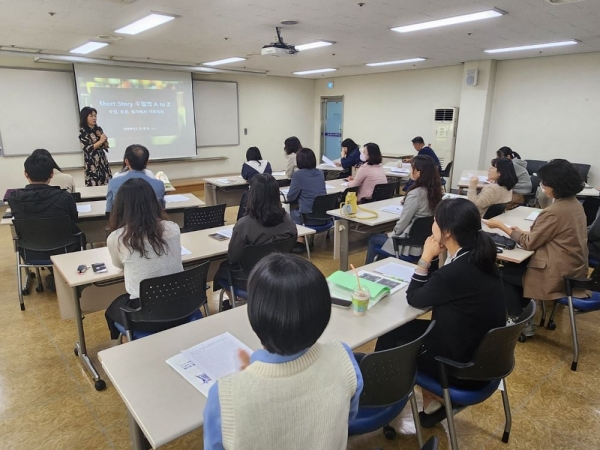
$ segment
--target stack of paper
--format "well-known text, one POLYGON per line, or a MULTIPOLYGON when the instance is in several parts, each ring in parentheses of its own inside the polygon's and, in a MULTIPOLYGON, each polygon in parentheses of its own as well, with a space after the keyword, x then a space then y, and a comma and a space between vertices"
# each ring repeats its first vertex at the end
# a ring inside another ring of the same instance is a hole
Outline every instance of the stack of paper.
POLYGON ((164 198, 165 202, 167 203, 184 202, 189 200, 189 198, 183 195, 179 195, 173 194, 175 195, 165 195, 164 198))
POLYGON ((529 214, 524 220, 535 221, 541 212, 541 210, 537 211, 535 211, 529 214))
POLYGON ((403 206, 401 205, 388 205, 390 206, 381 207, 380 210, 386 212, 394 214, 401 215, 403 210, 403 206))
POLYGON ((225 237, 230 238, 231 238, 233 230, 233 228, 230 228, 222 230, 216 232, 215 234, 218 234, 225 237))

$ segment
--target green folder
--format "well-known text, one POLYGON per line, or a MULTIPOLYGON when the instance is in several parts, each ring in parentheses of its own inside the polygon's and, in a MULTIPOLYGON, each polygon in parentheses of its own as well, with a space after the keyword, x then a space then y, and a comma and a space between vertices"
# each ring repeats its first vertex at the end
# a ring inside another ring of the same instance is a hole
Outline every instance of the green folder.
MULTIPOLYGON (((330 275, 327 279, 330 285, 331 296, 349 300, 350 300, 353 291, 357 285, 356 275, 350 272, 337 271, 330 275)), ((361 277, 360 282, 361 286, 366 287, 369 289, 371 296, 368 307, 370 308, 380 301, 384 297, 390 294, 391 290, 388 286, 367 280, 361 277)))

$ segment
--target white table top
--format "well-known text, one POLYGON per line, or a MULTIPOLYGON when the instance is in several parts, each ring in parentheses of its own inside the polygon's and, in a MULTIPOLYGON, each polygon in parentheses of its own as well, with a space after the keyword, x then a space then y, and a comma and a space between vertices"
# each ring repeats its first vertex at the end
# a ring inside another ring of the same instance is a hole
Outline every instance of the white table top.
MULTIPOLYGON (((538 212, 542 210, 540 209, 521 206, 495 217, 494 219, 499 220, 509 226, 516 226, 525 231, 530 231, 534 221, 524 219, 534 212, 538 212)), ((497 254, 498 259, 509 262, 520 263, 524 261, 531 256, 535 252, 526 250, 517 247, 513 250, 508 250, 504 249, 502 253, 497 254)), ((499 229, 491 229, 484 224, 482 224, 483 231, 499 234, 506 237, 510 237, 499 229)))
POLYGON ((369 226, 375 226, 397 221, 400 217, 398 214, 389 213, 379 209, 386 206, 395 205, 399 207, 402 197, 396 197, 390 199, 369 203, 362 205, 365 208, 374 211, 378 213, 378 217, 371 219, 361 219, 361 217, 365 217, 369 213, 359 210, 356 217, 349 217, 343 214, 341 214, 339 209, 331 210, 327 211, 327 214, 336 217, 346 219, 350 221, 369 226))
POLYGON ((344 168, 340 166, 333 166, 322 163, 318 165, 317 164, 317 169, 324 171, 335 171, 340 172, 344 171, 344 168))
MULTIPOLYGON (((122 277, 122 270, 112 266, 110 255, 106 247, 102 247, 83 251, 51 256, 55 270, 59 271, 69 286, 73 287, 111 280, 122 277), (104 273, 94 273, 91 268, 82 274, 77 273, 77 267, 82 264, 89 266, 94 263, 104 262, 108 270, 104 273)), ((229 240, 219 241, 208 236, 222 229, 231 229, 234 225, 224 226, 181 234, 181 245, 191 252, 191 254, 182 256, 183 263, 222 256, 227 254, 229 240)), ((312 229, 297 225, 299 237, 316 233, 312 229)))
MULTIPOLYGON (((457 184, 459 188, 460 187, 469 187, 471 176, 483 176, 488 177, 488 170, 470 170, 468 169, 463 171, 459 180, 457 184)), ((481 188, 489 183, 478 182, 477 188, 481 188)))
MULTIPOLYGON (((399 168, 397 162, 387 162, 383 167, 386 173, 386 176, 393 176, 401 178, 408 178, 410 174, 406 173, 392 172, 393 169, 396 170, 399 168)), ((340 172, 344 170, 341 166, 335 166, 335 167, 328 165, 324 164, 320 164, 316 167, 323 171, 335 171, 340 172)))
MULTIPOLYGON (((153 448, 159 447, 203 425, 203 411, 207 399, 164 361, 183 350, 227 331, 254 350, 261 347, 259 340, 252 330, 247 317, 246 306, 236 308, 138 340, 102 351, 98 355, 104 369, 153 448)), ((375 306, 364 316, 355 316, 350 308, 332 307, 331 319, 319 342, 342 341, 355 348, 421 315, 425 312, 411 307, 406 303, 405 288, 375 306)), ((363 267, 371 270, 388 262, 405 263, 394 259, 385 259, 363 267)))
MULTIPOLYGON (((80 193, 82 200, 87 199, 106 198, 107 190, 107 184, 102 186, 90 186, 76 187, 76 192, 80 193)), ((165 186, 165 192, 171 192, 175 191, 175 188, 171 186, 165 186)))
MULTIPOLYGON (((80 212, 77 219, 81 220, 101 217, 102 218, 106 217, 106 200, 98 200, 94 201, 83 201, 78 203, 78 206, 90 205, 92 211, 80 212)), ((176 202, 165 202, 165 208, 166 211, 205 206, 205 202, 199 199, 194 195, 190 193, 181 194, 181 195, 187 197, 188 201, 176 202)), ((3 219, 0 221, 0 225, 12 225, 12 218, 9 219, 3 219)), ((6 210, 9 212, 10 208, 6 210)))
POLYGON ((595 197, 600 196, 600 192, 596 189, 586 184, 586 186, 581 192, 576 195, 576 197, 583 197, 581 196, 588 197, 595 197))
MULTIPOLYGON (((224 175, 219 177, 215 177, 207 178, 203 179, 204 183, 211 184, 220 187, 228 187, 248 185, 249 183, 240 175, 234 174, 232 175, 224 175)), ((288 178, 284 175, 274 175, 275 180, 284 180, 288 178)))

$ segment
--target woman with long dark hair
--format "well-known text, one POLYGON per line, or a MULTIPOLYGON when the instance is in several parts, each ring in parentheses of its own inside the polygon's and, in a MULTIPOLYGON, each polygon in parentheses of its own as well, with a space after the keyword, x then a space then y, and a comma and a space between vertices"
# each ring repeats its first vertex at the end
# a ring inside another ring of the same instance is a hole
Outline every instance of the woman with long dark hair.
MULTIPOLYGON (((415 308, 432 308, 432 318, 436 323, 424 342, 424 349, 418 357, 418 370, 439 379, 439 364, 434 357, 444 357, 460 362, 469 362, 486 333, 491 329, 505 325, 506 313, 502 282, 496 264, 496 248, 491 238, 482 231, 480 214, 475 206, 466 199, 460 198, 442 201, 436 208, 432 234, 424 244, 423 253, 407 290, 407 302, 415 308), (448 256, 443 266, 439 268, 439 255, 445 249, 448 256)), ((425 320, 416 320, 386 334, 377 340, 376 351, 392 348, 407 342, 424 333, 430 322, 425 320)), ((423 411, 420 415, 424 426, 429 427, 445 418, 445 410, 432 394, 423 390, 423 411)), ((449 376, 451 385, 468 389, 478 388, 480 383, 467 380, 460 380, 449 376)))
MULTIPOLYGON (((107 240, 107 246, 114 266, 123 269, 127 294, 121 295, 107 308, 105 315, 112 339, 117 339, 119 332, 114 325, 115 321, 120 323, 122 319, 120 308, 126 306, 133 308, 139 308, 139 289, 141 280, 177 273, 183 270, 181 255, 180 230, 177 224, 168 220, 150 184, 141 178, 133 178, 128 180, 120 187, 110 216, 109 225, 111 233, 107 240)), ((161 325, 141 324, 135 328, 146 331, 162 331, 161 325)))
POLYGON ((291 179, 293 174, 296 169, 296 153, 303 147, 299 139, 295 136, 291 136, 284 140, 284 151, 286 158, 286 168, 285 173, 287 178, 291 179))
POLYGON ((91 107, 84 107, 80 113, 80 120, 79 124, 80 128, 79 140, 84 154, 84 162, 85 182, 86 186, 90 186, 107 185, 112 176, 108 161, 106 154, 109 148, 108 138, 104 133, 103 129, 97 125, 97 110, 91 107))
MULTIPOLYGON (((247 214, 236 222, 230 239, 226 261, 222 262, 214 278, 213 288, 214 292, 220 289, 219 280, 227 277, 227 272, 231 269, 236 286, 245 287, 246 281, 246 276, 239 266, 242 258, 244 247, 248 245, 258 245, 280 241, 297 236, 297 227, 281 204, 279 187, 277 182, 271 174, 258 174, 253 177, 248 191, 247 214)), ((225 304, 223 309, 228 309, 231 305, 225 304)))
MULTIPOLYGON (((412 184, 407 194, 403 199, 403 209, 399 219, 396 224, 393 232, 388 235, 384 234, 373 234, 369 240, 366 260, 367 264, 373 262, 379 253, 384 252, 389 256, 394 256, 394 250, 391 236, 404 236, 408 234, 413 223, 418 218, 429 217, 433 215, 435 209, 442 199, 442 193, 441 180, 438 173, 436 164, 430 156, 418 155, 411 160, 412 171, 411 176, 412 184)), ((407 256, 420 256, 422 251, 422 247, 404 247, 401 253, 407 256)))
POLYGON ((472 201, 478 208, 482 217, 483 217, 489 208, 496 204, 510 203, 512 199, 512 190, 517 182, 517 178, 513 164, 510 160, 502 158, 492 159, 491 166, 488 171, 488 183, 483 187, 479 193, 477 193, 477 188, 479 181, 477 177, 472 177, 470 183, 467 194, 468 199, 472 201))
POLYGON ((72 176, 68 174, 62 172, 61 168, 56 162, 49 151, 45 149, 37 149, 31 155, 35 155, 39 154, 48 157, 52 161, 53 167, 53 175, 50 181, 50 186, 57 186, 66 191, 72 193, 76 191, 75 184, 72 176))

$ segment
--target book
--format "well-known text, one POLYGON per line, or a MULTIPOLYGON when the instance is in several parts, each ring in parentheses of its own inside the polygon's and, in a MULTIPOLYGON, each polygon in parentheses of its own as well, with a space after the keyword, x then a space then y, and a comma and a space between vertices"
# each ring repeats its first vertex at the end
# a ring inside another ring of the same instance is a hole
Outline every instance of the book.
POLYGON ((196 345, 166 360, 169 365, 203 394, 207 396, 210 389, 220 378, 238 372, 241 364, 237 353, 241 349, 251 354, 252 350, 232 335, 227 332, 196 345))
MULTIPOLYGON (((361 270, 358 273, 361 280, 361 286, 365 286, 369 289, 371 296, 368 307, 371 308, 377 304, 383 298, 405 287, 408 283, 397 280, 394 280, 381 274, 361 270)), ((356 276, 352 273, 348 272, 337 271, 327 278, 330 290, 331 296, 347 300, 351 300, 352 293, 357 284, 356 276)))

